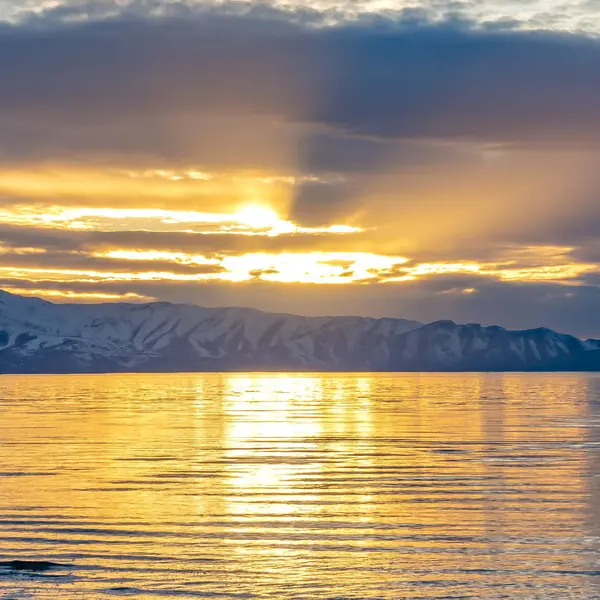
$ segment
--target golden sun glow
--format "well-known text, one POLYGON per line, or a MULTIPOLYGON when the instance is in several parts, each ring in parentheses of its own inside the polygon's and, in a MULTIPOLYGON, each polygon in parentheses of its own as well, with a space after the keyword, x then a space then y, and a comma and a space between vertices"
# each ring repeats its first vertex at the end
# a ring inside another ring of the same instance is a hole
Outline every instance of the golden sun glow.
POLYGON ((280 236, 303 233, 308 234, 330 234, 339 235, 357 233, 363 231, 360 227, 338 224, 321 227, 303 227, 280 217, 273 209, 266 206, 250 204, 244 206, 239 210, 226 213, 185 210, 174 210, 162 208, 140 208, 39 206, 18 205, 0 210, 0 223, 24 226, 34 225, 38 227, 57 229, 99 231, 174 231, 212 235, 280 236))
MULTIPOLYGON (((301 184, 324 186, 345 182, 337 177, 255 172, 210 172, 198 167, 135 170, 47 167, 0 170, 0 192, 7 200, 0 208, 0 225, 27 233, 22 244, 0 239, 0 276, 2 287, 55 299, 144 301, 151 297, 151 285, 158 282, 179 284, 266 282, 274 284, 351 285, 383 284, 410 285, 429 278, 448 278, 449 286, 443 293, 475 294, 475 278, 516 283, 538 282, 579 285, 587 273, 598 270, 598 264, 573 260, 574 247, 545 245, 508 248, 494 260, 444 260, 414 261, 418 248, 418 224, 408 226, 387 211, 378 229, 364 212, 340 213, 337 222, 323 216, 322 224, 308 226, 293 220, 294 202, 301 184), (468 277, 468 284, 452 284, 451 277, 468 277), (22 285, 27 280, 32 289, 22 285)), ((430 214, 425 227, 431 228, 430 214)))
MULTIPOLYGON (((255 281, 276 283, 330 285, 392 283, 400 284, 440 275, 468 275, 508 281, 539 281, 559 283, 565 280, 577 285, 578 278, 593 267, 583 264, 555 265, 521 269, 493 264, 455 263, 435 263, 411 264, 405 257, 389 256, 360 252, 313 252, 249 253, 238 255, 213 254, 209 255, 178 252, 143 250, 110 250, 90 254, 91 258, 115 261, 115 266, 125 263, 131 264, 131 268, 96 270, 92 269, 27 266, 0 266, 0 278, 13 282, 10 287, 21 287, 18 283, 24 280, 56 284, 103 284, 131 282, 179 282, 183 283, 222 282, 237 283, 255 281), (154 261, 160 269, 149 268, 154 261), (179 266, 186 268, 183 272, 178 270, 179 266)), ((91 299, 111 300, 120 298, 105 292, 91 293, 66 292, 65 299, 87 296, 91 299)), ((61 292, 53 289, 44 293, 42 287, 38 286, 39 295, 53 298, 60 297, 61 292)), ((474 293, 476 289, 470 287, 459 290, 462 294, 474 293)))
POLYGON ((276 212, 269 208, 255 205, 249 205, 238 212, 234 216, 235 221, 243 224, 253 229, 271 229, 278 225, 281 221, 276 212))
POLYGON ((152 296, 146 296, 134 293, 118 294, 95 292, 79 292, 70 290, 26 288, 15 286, 3 286, 3 290, 7 292, 24 296, 45 298, 50 300, 84 302, 129 302, 133 303, 146 302, 151 302, 156 299, 152 296))

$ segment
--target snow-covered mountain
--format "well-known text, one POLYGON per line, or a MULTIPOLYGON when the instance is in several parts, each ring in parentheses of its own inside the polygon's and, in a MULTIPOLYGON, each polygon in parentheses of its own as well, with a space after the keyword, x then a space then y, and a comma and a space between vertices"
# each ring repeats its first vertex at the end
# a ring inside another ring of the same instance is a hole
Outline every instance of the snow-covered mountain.
POLYGON ((525 331, 509 331, 499 327, 483 327, 479 325, 460 325, 447 321, 424 325, 415 321, 353 317, 307 317, 268 313, 246 308, 208 308, 190 305, 164 303, 138 304, 55 304, 36 298, 27 298, 0 291, 0 373, 143 371, 275 370, 354 370, 391 371, 414 370, 525 370, 595 368, 596 362, 600 370, 599 343, 592 341, 586 342, 545 329, 525 331))

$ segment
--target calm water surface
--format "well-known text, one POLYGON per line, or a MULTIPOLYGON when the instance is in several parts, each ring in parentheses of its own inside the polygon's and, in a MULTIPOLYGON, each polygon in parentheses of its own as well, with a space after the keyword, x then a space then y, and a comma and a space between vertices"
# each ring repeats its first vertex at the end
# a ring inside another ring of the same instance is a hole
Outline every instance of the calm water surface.
POLYGON ((0 380, 0 560, 31 559, 59 562, 62 566, 37 575, 0 568, 0 599, 207 598, 323 599, 600 599, 600 377, 593 375, 508 375, 258 375, 2 376, 0 380))

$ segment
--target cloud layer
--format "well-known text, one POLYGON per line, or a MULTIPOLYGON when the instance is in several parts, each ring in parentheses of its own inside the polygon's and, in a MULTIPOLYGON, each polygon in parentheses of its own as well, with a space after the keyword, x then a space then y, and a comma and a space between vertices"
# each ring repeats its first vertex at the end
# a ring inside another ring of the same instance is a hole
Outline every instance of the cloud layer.
POLYGON ((425 4, 375 13, 372 4, 318 3, 296 5, 180 3, 66 3, 44 10, 40 2, 20 5, 26 11, 0 29, 0 285, 15 290, 94 299, 151 298, 252 305, 272 309, 395 315, 428 320, 446 317, 524 327, 544 324, 583 335, 600 335, 600 322, 591 308, 597 299, 600 269, 597 163, 600 151, 600 40, 584 34, 559 32, 560 6, 544 21, 532 2, 514 24, 494 3, 425 4))

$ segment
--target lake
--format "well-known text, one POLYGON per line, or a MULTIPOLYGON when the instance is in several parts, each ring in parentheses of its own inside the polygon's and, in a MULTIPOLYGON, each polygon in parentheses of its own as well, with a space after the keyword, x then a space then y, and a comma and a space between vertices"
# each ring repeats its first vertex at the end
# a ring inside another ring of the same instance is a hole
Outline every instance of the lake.
POLYGON ((327 599, 600 599, 600 375, 566 374, 281 375, 223 374, 65 376, 0 376, 0 561, 41 560, 58 564, 50 570, 36 573, 0 566, 0 599, 202 598, 327 599))

